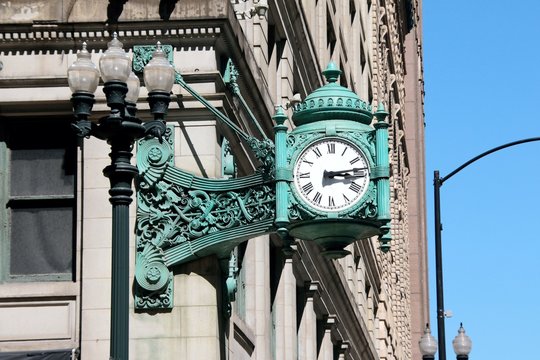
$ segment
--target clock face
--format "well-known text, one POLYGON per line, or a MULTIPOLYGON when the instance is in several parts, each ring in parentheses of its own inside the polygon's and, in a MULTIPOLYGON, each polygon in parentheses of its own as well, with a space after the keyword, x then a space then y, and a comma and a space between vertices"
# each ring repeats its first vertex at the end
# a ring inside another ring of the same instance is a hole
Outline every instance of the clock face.
POLYGON ((313 208, 328 212, 338 212, 351 207, 361 200, 369 185, 369 165, 364 153, 355 145, 348 141, 337 138, 326 138, 311 144, 300 154, 295 163, 293 172, 295 188, 300 197, 313 208))

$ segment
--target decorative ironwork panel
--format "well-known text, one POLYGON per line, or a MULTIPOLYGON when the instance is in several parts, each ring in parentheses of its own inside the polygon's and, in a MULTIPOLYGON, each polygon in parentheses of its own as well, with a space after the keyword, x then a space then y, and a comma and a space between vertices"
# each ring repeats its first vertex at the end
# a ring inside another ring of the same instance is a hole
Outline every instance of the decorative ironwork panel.
POLYGON ((273 183, 268 183, 260 172, 248 177, 229 179, 210 179, 198 177, 173 166, 173 146, 172 131, 169 127, 162 142, 154 139, 140 141, 137 161, 140 173, 137 183, 138 191, 138 202, 136 232, 137 237, 136 292, 136 308, 172 308, 172 267, 207 255, 214 254, 221 258, 227 258, 236 245, 248 239, 274 230, 273 224, 275 215, 275 192, 273 183))

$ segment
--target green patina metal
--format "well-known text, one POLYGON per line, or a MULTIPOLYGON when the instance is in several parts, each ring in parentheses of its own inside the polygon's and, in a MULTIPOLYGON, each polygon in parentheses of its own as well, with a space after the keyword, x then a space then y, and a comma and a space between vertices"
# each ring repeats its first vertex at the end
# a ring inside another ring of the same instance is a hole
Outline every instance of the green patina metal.
POLYGON ((199 94, 188 84, 184 80, 180 75, 179 77, 178 83, 198 101, 206 107, 217 119, 230 128, 243 140, 247 143, 250 148, 257 159, 261 162, 261 166, 256 170, 261 174, 262 174, 269 179, 273 176, 275 167, 274 163, 275 159, 275 149, 274 144, 270 139, 266 138, 260 140, 250 135, 237 126, 236 124, 217 109, 203 97, 199 94))
POLYGON ((139 175, 137 183, 138 191, 138 202, 136 231, 137 239, 137 264, 136 268, 137 296, 136 307, 141 308, 172 308, 172 276, 169 269, 177 265, 213 254, 225 259, 237 245, 252 237, 274 231, 275 195, 272 184, 260 173, 237 179, 209 179, 195 176, 176 167, 171 163, 174 155, 172 133, 169 128, 162 143, 154 138, 140 141, 137 157, 139 175))
POLYGON ((264 139, 268 139, 261 127, 250 108, 248 106, 240 91, 240 88, 237 82, 239 75, 239 73, 231 59, 229 59, 227 64, 225 73, 223 79, 233 94, 234 96, 238 98, 241 106, 257 129, 259 133, 264 139))
MULTIPOLYGON (((287 118, 282 108, 278 107, 274 116, 275 143, 268 139, 260 140, 248 135, 194 91, 180 77, 180 84, 250 145, 261 164, 254 174, 239 178, 209 179, 196 176, 174 166, 173 161, 174 155, 172 131, 168 129, 162 142, 153 138, 140 141, 137 162, 139 168, 137 225, 136 308, 143 309, 172 308, 172 269, 177 265, 210 255, 216 255, 224 261, 228 259, 228 274, 224 278, 227 300, 234 301, 238 269, 234 252, 235 247, 246 240, 266 233, 277 232, 288 243, 294 237, 317 242, 327 256, 335 258, 346 255, 345 247, 354 241, 377 235, 381 238, 381 250, 388 251, 390 237, 389 174, 387 114, 382 106, 373 114, 370 107, 351 91, 335 83, 340 72, 332 63, 324 73, 329 83, 308 96, 304 101, 293 108, 293 121, 297 127, 290 133, 284 124, 287 118), (330 139, 341 139, 358 147, 364 154, 370 174, 365 193, 355 204, 340 211, 325 211, 315 208, 303 200, 293 185, 293 168, 303 150, 315 142, 330 139), (374 115, 377 119, 375 128, 370 125, 374 115)), ((236 79, 238 75, 231 62, 225 78, 233 92, 237 91, 236 79)), ((228 161, 229 152, 225 149, 223 160, 228 161)))
POLYGON ((341 119, 342 120, 349 120, 368 125, 371 123, 373 116, 371 106, 361 99, 352 91, 338 84, 337 80, 341 72, 334 63, 330 63, 323 73, 327 79, 328 83, 307 96, 303 102, 296 104, 293 108, 294 112, 293 119, 295 125, 299 126, 316 122, 341 119))
POLYGON ((389 175, 388 134, 389 123, 385 121, 388 115, 381 102, 376 112, 377 123, 375 123, 376 133, 376 139, 377 157, 376 166, 373 171, 375 176, 372 177, 376 180, 377 192, 377 198, 379 206, 377 218, 382 224, 380 229, 381 233, 379 236, 380 247, 383 252, 389 251, 391 238, 390 227, 391 218, 390 209, 390 186, 389 175))
POLYGON ((231 253, 227 263, 228 263, 228 273, 227 277, 225 281, 225 298, 227 301, 227 305, 224 310, 225 310, 225 316, 230 318, 232 311, 232 307, 231 303, 236 300, 236 296, 238 285, 238 280, 237 278, 239 270, 238 265, 238 248, 236 247, 231 253))
POLYGON ((225 138, 223 138, 221 146, 221 174, 222 178, 226 179, 235 178, 237 177, 237 167, 230 145, 229 141, 225 138))
MULTIPOLYGON (((348 253, 342 249, 353 241, 376 235, 389 233, 389 187, 388 183, 389 171, 387 123, 383 122, 387 115, 381 107, 376 114, 378 121, 377 131, 370 126, 373 119, 372 108, 353 92, 336 82, 341 72, 332 62, 323 73, 328 83, 307 96, 303 102, 294 106, 293 120, 297 127, 287 136, 287 161, 291 170, 303 149, 318 140, 331 137, 349 141, 357 145, 364 153, 369 163, 370 173, 370 181, 366 192, 361 200, 353 206, 342 211, 329 213, 315 209, 304 201, 293 186, 289 186, 288 216, 291 224, 288 228, 290 235, 307 240, 313 240, 323 247, 328 257, 342 257, 348 253), (335 227, 341 229, 336 233, 335 227)), ((381 249, 385 251, 389 248, 381 243, 381 249)), ((388 235, 384 240, 388 241, 388 235)))

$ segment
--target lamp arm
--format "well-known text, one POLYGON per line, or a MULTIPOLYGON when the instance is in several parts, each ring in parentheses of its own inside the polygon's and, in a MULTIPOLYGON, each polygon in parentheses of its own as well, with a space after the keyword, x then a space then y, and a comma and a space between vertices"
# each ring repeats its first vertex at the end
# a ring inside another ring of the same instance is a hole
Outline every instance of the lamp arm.
POLYGON ((239 72, 234 64, 230 58, 227 64, 226 71, 223 77, 223 79, 234 96, 237 97, 240 102, 240 104, 243 109, 247 114, 252 123, 254 124, 264 140, 268 138, 251 110, 248 106, 246 102, 241 93, 240 88, 237 82, 239 76, 239 72))
POLYGON ((218 110, 195 90, 188 84, 185 81, 178 71, 176 71, 177 77, 177 83, 183 88, 191 95, 211 112, 219 120, 230 128, 239 135, 242 139, 247 140, 252 136, 246 133, 231 121, 231 120, 218 110))
POLYGON ((501 150, 510 147, 518 145, 529 142, 540 141, 540 137, 531 137, 533 138, 528 138, 515 141, 501 145, 486 151, 476 156, 464 163, 444 177, 440 177, 438 180, 441 186, 447 180, 468 166, 480 159, 490 154, 501 150))

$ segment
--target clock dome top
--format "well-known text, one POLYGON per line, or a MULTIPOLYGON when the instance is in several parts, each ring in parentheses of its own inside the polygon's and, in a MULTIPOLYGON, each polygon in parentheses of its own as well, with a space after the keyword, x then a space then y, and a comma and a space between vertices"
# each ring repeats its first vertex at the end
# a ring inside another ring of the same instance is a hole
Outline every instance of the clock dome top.
POLYGON ((369 125, 373 118, 372 107, 356 95, 353 91, 338 84, 337 81, 342 72, 336 66, 333 62, 330 62, 326 69, 322 72, 327 81, 327 84, 317 89, 306 97, 301 103, 296 104, 293 108, 293 114, 292 118, 296 126, 304 125, 309 123, 327 120, 350 120, 369 125))

